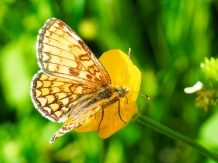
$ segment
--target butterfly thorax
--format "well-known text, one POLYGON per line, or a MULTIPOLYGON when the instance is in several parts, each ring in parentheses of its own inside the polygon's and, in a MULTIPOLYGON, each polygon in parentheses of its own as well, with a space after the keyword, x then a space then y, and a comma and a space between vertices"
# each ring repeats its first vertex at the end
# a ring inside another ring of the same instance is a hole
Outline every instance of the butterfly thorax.
POLYGON ((98 93, 100 94, 98 94, 101 99, 103 99, 111 97, 113 93, 113 92, 112 88, 111 90, 109 86, 108 88, 104 89, 103 90, 98 93))

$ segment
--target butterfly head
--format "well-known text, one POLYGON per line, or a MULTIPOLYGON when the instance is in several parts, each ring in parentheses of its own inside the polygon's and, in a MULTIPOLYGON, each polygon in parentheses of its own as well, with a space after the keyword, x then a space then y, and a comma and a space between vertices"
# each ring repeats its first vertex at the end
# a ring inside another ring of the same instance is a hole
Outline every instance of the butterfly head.
POLYGON ((117 87, 115 90, 115 92, 117 92, 121 98, 125 96, 125 95, 129 90, 129 88, 128 87, 124 88, 120 87, 117 87))

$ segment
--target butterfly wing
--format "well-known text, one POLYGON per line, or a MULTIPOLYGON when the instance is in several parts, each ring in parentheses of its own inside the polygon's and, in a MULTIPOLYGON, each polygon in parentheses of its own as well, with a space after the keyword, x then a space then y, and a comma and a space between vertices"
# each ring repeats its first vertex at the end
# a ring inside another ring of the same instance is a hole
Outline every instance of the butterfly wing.
POLYGON ((78 35, 68 26, 60 20, 53 18, 47 20, 43 27, 40 29, 38 37, 37 46, 37 56, 39 65, 44 72, 48 74, 53 75, 57 77, 61 77, 78 81, 91 85, 100 87, 111 83, 111 80, 106 70, 105 69, 92 52, 78 35))
POLYGON ((80 82, 63 78, 53 77, 54 76, 49 76, 42 71, 39 71, 34 77, 32 81, 31 88, 31 94, 33 102, 40 113, 45 117, 52 121, 62 122, 66 121, 69 115, 74 114, 74 116, 78 115, 78 111, 79 113, 83 108, 79 107, 78 108, 85 96, 90 96, 98 91, 98 89, 96 88, 81 84, 80 82))

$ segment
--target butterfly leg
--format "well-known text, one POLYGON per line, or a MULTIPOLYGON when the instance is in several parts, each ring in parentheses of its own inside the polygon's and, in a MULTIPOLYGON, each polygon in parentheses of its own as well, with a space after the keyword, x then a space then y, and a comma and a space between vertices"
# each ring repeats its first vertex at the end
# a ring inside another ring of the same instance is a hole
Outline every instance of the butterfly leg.
POLYGON ((102 123, 104 116, 104 108, 102 108, 102 116, 98 126, 98 130, 97 133, 99 131, 101 123, 102 123))
POLYGON ((118 113, 121 120, 126 124, 126 122, 121 118, 120 107, 120 100, 118 100, 118 113))
POLYGON ((125 94, 126 102, 127 105, 128 103, 128 99, 125 94))

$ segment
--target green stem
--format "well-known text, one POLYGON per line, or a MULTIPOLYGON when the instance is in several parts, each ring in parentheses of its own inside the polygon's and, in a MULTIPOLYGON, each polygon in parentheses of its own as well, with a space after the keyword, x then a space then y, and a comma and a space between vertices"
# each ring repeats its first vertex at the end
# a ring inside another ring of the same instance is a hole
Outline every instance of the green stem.
POLYGON ((141 114, 140 113, 139 119, 138 119, 140 123, 144 124, 142 125, 147 125, 147 126, 152 128, 174 139, 182 142, 196 149, 202 154, 205 156, 210 158, 216 161, 218 161, 218 155, 214 153, 213 153, 205 148, 201 145, 195 141, 173 130, 151 119, 141 114))

